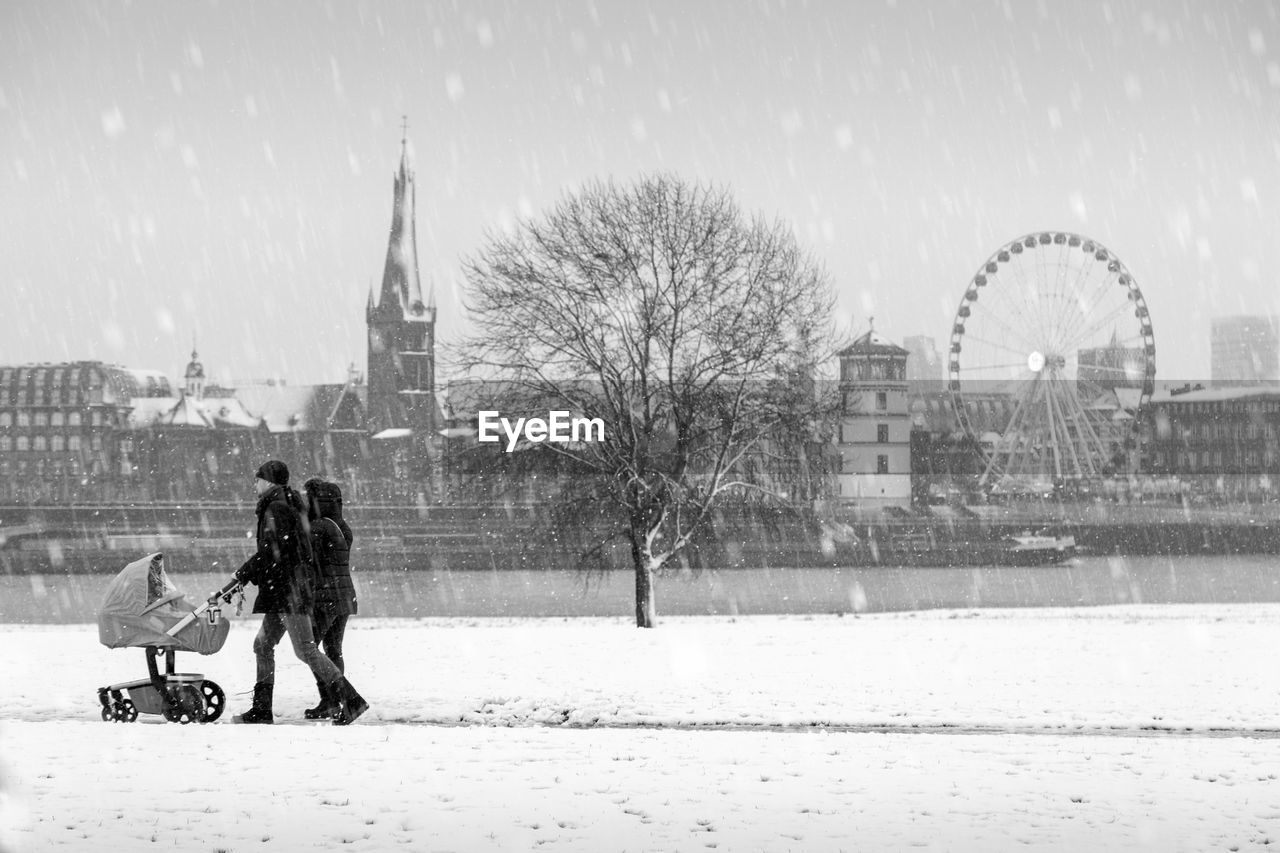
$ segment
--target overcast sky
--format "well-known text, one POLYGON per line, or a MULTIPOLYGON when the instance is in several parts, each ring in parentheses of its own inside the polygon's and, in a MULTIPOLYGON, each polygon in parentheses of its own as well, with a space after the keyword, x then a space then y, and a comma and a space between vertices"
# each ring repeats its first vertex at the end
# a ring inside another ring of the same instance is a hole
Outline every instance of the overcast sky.
POLYGON ((1208 377, 1208 320, 1220 314, 1280 312, 1280 24, 1271 2, 856 2, 423 2, 109 3, 5 1, 0 12, 0 364, 91 358, 180 374, 195 335, 206 368, 221 380, 283 375, 292 383, 341 380, 350 361, 365 368, 364 305, 382 270, 404 114, 418 183, 418 241, 425 287, 435 287, 444 339, 464 323, 459 259, 481 246, 486 230, 537 213, 586 180, 663 170, 731 186, 744 208, 782 218, 829 267, 839 292, 842 320, 894 337, 927 333, 943 346, 966 283, 996 248, 1021 234, 1046 229, 1074 230, 1109 246, 1133 272, 1150 305, 1162 378, 1208 377))

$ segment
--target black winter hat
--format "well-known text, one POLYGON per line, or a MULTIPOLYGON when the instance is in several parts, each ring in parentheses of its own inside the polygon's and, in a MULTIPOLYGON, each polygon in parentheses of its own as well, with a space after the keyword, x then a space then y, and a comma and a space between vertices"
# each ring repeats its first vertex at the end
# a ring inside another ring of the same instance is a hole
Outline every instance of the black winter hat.
POLYGON ((290 475, 286 464, 281 461, 275 460, 269 460, 261 465, 256 473, 256 477, 265 480, 274 484, 283 486, 288 484, 290 475))

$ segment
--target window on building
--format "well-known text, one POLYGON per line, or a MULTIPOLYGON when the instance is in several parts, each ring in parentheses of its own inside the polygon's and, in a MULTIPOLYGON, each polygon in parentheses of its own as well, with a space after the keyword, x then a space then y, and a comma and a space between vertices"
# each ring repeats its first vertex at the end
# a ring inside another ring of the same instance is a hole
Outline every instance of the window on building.
POLYGON ((47 437, 44 435, 36 435, 33 439, 33 449, 36 451, 45 451, 48 449, 47 442, 47 437))
POLYGON ((68 437, 68 450, 73 451, 79 451, 81 448, 81 440, 79 435, 73 435, 68 437))
POLYGON ((51 449, 54 451, 61 451, 65 450, 65 437, 60 434, 51 435, 51 449))
POLYGON ((887 392, 880 391, 876 393, 876 409, 879 411, 887 411, 887 392))
POLYGON ((95 434, 91 436, 91 449, 95 451, 100 451, 102 448, 102 438, 100 434, 95 434))
POLYGON ((21 451, 25 451, 29 449, 29 436, 22 435, 17 437, 16 442, 16 450, 21 451))
POLYGON ((64 426, 65 416, 62 411, 53 411, 50 416, 50 424, 53 426, 64 426))
POLYGON ((886 455, 877 455, 877 474, 889 474, 889 457, 886 455))
POLYGON ((82 421, 82 417, 80 412, 70 412, 68 415, 68 426, 80 426, 82 421))
POLYGON ((48 414, 43 411, 38 411, 33 414, 33 425, 37 427, 44 427, 48 425, 48 414))
POLYGON ((19 410, 16 415, 16 422, 18 426, 23 427, 30 425, 30 412, 19 410))
POLYGON ((12 438, 7 435, 0 435, 0 452, 4 452, 12 450, 12 438))
POLYGON ((4 412, 0 412, 0 427, 6 427, 12 425, 12 414, 6 411, 4 412))
POLYGON ((889 428, 888 424, 877 424, 877 443, 889 443, 889 428))

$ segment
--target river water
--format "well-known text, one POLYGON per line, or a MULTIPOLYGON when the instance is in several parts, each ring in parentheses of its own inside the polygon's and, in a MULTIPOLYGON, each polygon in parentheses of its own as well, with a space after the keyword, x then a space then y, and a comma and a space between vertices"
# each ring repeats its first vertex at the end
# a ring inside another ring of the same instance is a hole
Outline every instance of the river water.
MULTIPOLYGON (((738 569, 660 576, 655 586, 659 615, 854 613, 949 608, 1073 606, 1144 603, 1280 602, 1280 558, 1268 555, 1191 557, 1081 557, 1059 566, 1037 567, 738 569)), ((572 571, 506 571, 387 571, 357 572, 360 615, 382 617, 607 616, 629 617, 633 612, 634 581, 630 571, 588 576, 572 571)), ((93 623, 110 575, 40 575, 0 575, 0 623, 93 623)), ((174 583, 196 601, 221 585, 230 576, 184 571, 177 561, 167 567, 174 583)), ((246 610, 253 604, 251 587, 246 610)))

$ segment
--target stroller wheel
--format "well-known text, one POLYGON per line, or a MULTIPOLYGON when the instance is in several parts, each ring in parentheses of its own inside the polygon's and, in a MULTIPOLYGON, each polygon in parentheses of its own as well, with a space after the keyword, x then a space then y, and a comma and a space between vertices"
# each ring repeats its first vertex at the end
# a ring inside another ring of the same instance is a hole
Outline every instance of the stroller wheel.
POLYGON ((225 694, 221 687, 212 681, 204 681, 200 687, 204 702, 204 710, 198 721, 202 723, 210 723, 215 721, 222 715, 225 705, 225 694))
POLYGON ((134 722, 139 714, 134 702, 127 698, 113 700, 110 705, 103 707, 101 711, 102 719, 107 722, 134 722))
POLYGON ((184 725, 203 718, 204 712, 204 704, 202 694, 192 686, 184 684, 174 688, 168 697, 162 713, 165 719, 170 722, 176 722, 184 725))

